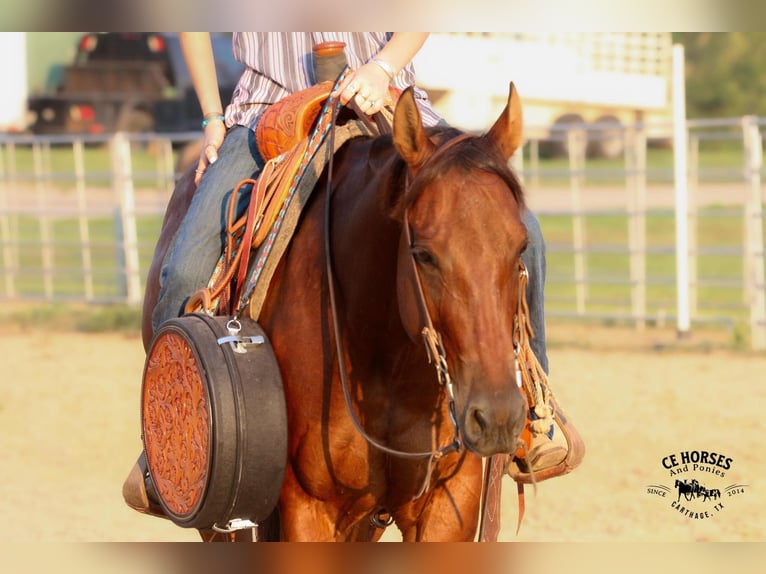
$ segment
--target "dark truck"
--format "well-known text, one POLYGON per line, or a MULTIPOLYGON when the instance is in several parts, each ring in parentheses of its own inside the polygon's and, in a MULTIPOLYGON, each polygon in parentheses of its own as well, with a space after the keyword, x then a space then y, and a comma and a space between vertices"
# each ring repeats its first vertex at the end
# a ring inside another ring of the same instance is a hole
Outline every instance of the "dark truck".
MULTIPOLYGON (((162 33, 110 33, 87 33, 80 38, 75 61, 64 68, 63 80, 53 94, 29 97, 28 105, 31 121, 28 129, 34 134, 90 134, 111 133, 119 131, 168 133, 200 130, 201 112, 182 53, 178 34, 162 33)), ((211 34, 222 103, 227 105, 243 68, 233 57, 230 34, 211 34)))

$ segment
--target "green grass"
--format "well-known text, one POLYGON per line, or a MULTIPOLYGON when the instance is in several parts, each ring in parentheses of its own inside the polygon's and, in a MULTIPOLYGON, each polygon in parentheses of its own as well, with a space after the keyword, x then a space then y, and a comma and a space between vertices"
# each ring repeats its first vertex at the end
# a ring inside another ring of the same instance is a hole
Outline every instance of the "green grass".
POLYGON ((37 303, 16 305, 12 307, 6 306, 0 310, 0 325, 14 325, 26 329, 42 329, 54 331, 71 331, 93 333, 123 333, 127 335, 139 335, 141 328, 141 308, 122 304, 108 305, 60 304, 37 303))
MULTIPOLYGON (((743 157, 742 142, 700 141, 698 163, 702 181, 713 182, 742 182, 743 157)), ((591 186, 620 184, 625 181, 625 162, 624 158, 610 159, 588 158, 585 163, 585 184, 591 186)), ((668 148, 649 148, 646 155, 647 175, 647 183, 669 183, 673 181, 674 159, 673 150, 668 148)), ((569 160, 565 157, 548 158, 540 157, 537 176, 540 185, 559 185, 569 181, 569 160)), ((526 177, 533 177, 529 147, 524 147, 524 168, 526 177)), ((766 165, 762 170, 762 176, 766 178, 766 165)))
MULTIPOLYGON (((737 209, 707 208, 699 212, 697 233, 700 253, 697 260, 699 283, 697 292, 699 316, 725 316, 734 321, 745 320, 747 313, 742 291, 743 259, 737 251, 742 247, 742 213, 737 209), (730 250, 718 254, 721 248, 730 250)), ((594 214, 583 217, 586 246, 591 251, 584 256, 588 282, 586 299, 587 311, 592 313, 613 312, 629 314, 631 309, 630 261, 628 254, 628 219, 626 215, 594 214)), ((648 285, 646 289, 647 311, 652 316, 673 313, 675 308, 675 288, 674 221, 668 212, 650 211, 646 218, 646 234, 649 253, 645 257, 648 285)), ((574 221, 571 215, 539 215, 548 248, 548 281, 546 294, 547 306, 551 313, 572 313, 575 309, 575 256, 571 248, 574 221)), ((82 247, 79 240, 79 224, 73 217, 49 220, 51 242, 50 255, 54 264, 51 277, 56 299, 81 299, 85 292, 82 268, 82 247)), ((99 301, 119 300, 121 296, 120 256, 115 245, 115 221, 110 218, 93 218, 88 221, 94 280, 94 296, 99 301)), ((21 245, 18 250, 19 272, 14 278, 16 294, 24 298, 45 298, 40 222, 30 217, 17 217, 21 245)), ((137 222, 139 242, 140 272, 142 279, 146 276, 161 223, 161 216, 139 218, 137 222)), ((0 275, 0 295, 5 295, 5 276, 0 275)))
MULTIPOLYGON (((699 165, 708 178, 717 181, 741 181, 741 170, 743 162, 742 144, 738 141, 701 141, 699 153, 699 165)), ((157 172, 162 158, 158 145, 134 141, 131 145, 132 166, 137 186, 157 184, 157 177, 150 175, 157 172)), ((612 160, 589 158, 586 162, 585 182, 589 185, 611 185, 624 181, 625 161, 621 158, 612 160)), ((85 172, 92 184, 106 184, 110 181, 111 159, 108 144, 86 145, 84 153, 85 172)), ((74 171, 74 155, 72 147, 67 145, 44 147, 42 164, 45 168, 44 172, 63 179, 74 171)), ((671 182, 673 174, 673 149, 650 147, 647 152, 648 181, 654 183, 671 182)), ((567 158, 548 158, 542 157, 539 164, 541 184, 557 184, 568 180, 569 162, 567 158)), ((14 156, 16 173, 35 174, 33 151, 31 146, 18 144, 14 156)), ((524 149, 524 169, 530 170, 530 149, 528 145, 524 149)), ((179 152, 175 149, 172 153, 172 166, 177 162, 179 152)), ((0 152, 6 161, 9 157, 5 147, 0 152)), ((766 167, 762 173, 766 178, 766 167)))
MULTIPOLYGON (((701 318, 725 317, 733 324, 746 320, 749 310, 743 299, 743 256, 738 252, 742 247, 743 225, 741 210, 718 208, 700 210, 697 228, 698 253, 697 316, 701 318)), ((587 277, 586 306, 588 312, 616 312, 631 314, 630 261, 628 251, 628 217, 623 215, 589 215, 583 217, 585 241, 590 252, 584 256, 587 277)), ((652 316, 674 313, 676 297, 675 223, 670 214, 657 211, 648 213, 646 220, 646 233, 648 253, 645 258, 647 285, 646 291, 647 313, 652 316)), ((572 247, 574 219, 568 215, 543 215, 539 217, 547 245, 548 277, 546 292, 546 306, 551 313, 567 313, 574 311, 577 291, 575 284, 575 256, 572 247)))
MULTIPOLYGON (((90 250, 93 279, 93 294, 96 299, 118 299, 122 294, 119 287, 124 283, 121 268, 121 254, 115 242, 117 226, 114 218, 92 218, 88 220, 89 241, 85 246, 81 241, 79 223, 75 218, 64 218, 47 221, 47 225, 29 216, 20 216, 14 219, 20 241, 16 254, 17 272, 12 276, 17 297, 44 297, 46 293, 43 271, 46 256, 52 261, 51 280, 56 298, 80 298, 86 294, 83 267, 83 248, 87 246, 90 250), (47 226, 48 232, 47 255, 43 245, 44 230, 47 226)), ((161 225, 162 216, 137 218, 137 231, 139 247, 139 271, 143 282, 147 273, 161 225)), ((8 295, 5 282, 11 275, 0 275, 0 294, 8 295)))
MULTIPOLYGON (((37 161, 31 145, 17 144, 11 153, 7 147, 0 147, 0 154, 4 169, 8 172, 12 170, 19 175, 23 174, 34 175, 39 179, 49 178, 57 181, 63 186, 74 186, 75 160, 75 153, 72 145, 63 145, 41 146, 37 161)), ((141 187, 147 186, 162 185, 157 174, 166 172, 162 165, 164 161, 160 146, 155 143, 131 142, 131 163, 134 179, 134 185, 141 187)), ((111 184, 112 161, 109 143, 85 145, 83 155, 83 166, 89 186, 106 186, 111 184)), ((175 167, 178 157, 178 150, 173 150, 170 165, 175 167)))
MULTIPOLYGON (((747 317, 748 310, 743 299, 743 258, 737 251, 742 248, 743 222, 741 208, 717 207, 701 209, 697 222, 698 254, 697 318, 724 318, 738 330, 747 317)), ((50 238, 49 255, 54 264, 51 279, 56 300, 82 300, 85 292, 82 268, 82 247, 79 234, 79 223, 74 217, 48 218, 45 223, 29 216, 14 215, 9 217, 21 240, 16 253, 19 268, 13 276, 0 274, 0 297, 11 297, 5 284, 13 280, 15 299, 42 300, 47 297, 43 276, 44 252, 41 243, 46 224, 50 238)), ((621 214, 590 214, 583 217, 588 253, 583 257, 587 270, 586 313, 631 315, 630 259, 628 255, 629 218, 621 214)), ((645 258, 648 284, 646 288, 647 314, 658 317, 675 313, 675 223, 670 211, 650 211, 646 217, 646 234, 649 252, 645 258)), ((538 214, 548 247, 548 280, 545 303, 551 316, 572 314, 576 311, 575 258, 572 249, 574 218, 570 215, 538 214)), ((93 290, 96 301, 119 301, 123 295, 120 256, 115 245, 116 223, 110 216, 88 219, 93 269, 93 290)), ((742 146, 732 142, 713 142, 700 147, 700 165, 706 170, 721 170, 720 174, 731 172, 741 179, 742 146)), ((162 218, 158 216, 138 218, 140 273, 142 281, 148 270, 162 218)), ((586 178, 588 185, 621 182, 618 170, 625 168, 622 160, 588 160, 586 178)), ((89 185, 111 169, 109 151, 105 146, 87 146, 85 152, 85 166, 89 176, 89 185)), ((46 160, 52 173, 72 173, 73 155, 70 146, 51 147, 46 160)), ((157 152, 151 146, 133 145, 134 173, 151 173, 157 170, 157 152)), ((673 158, 670 149, 649 149, 648 164, 653 173, 672 174, 673 158)), ((89 319, 96 329, 100 325, 115 327, 133 321, 110 308, 105 316, 89 319)), ((18 148, 16 155, 17 172, 32 171, 33 161, 31 149, 18 148)), ((544 170, 569 169, 566 159, 545 159, 540 166, 544 170)), ((156 177, 141 180, 147 185, 155 185, 156 177)))

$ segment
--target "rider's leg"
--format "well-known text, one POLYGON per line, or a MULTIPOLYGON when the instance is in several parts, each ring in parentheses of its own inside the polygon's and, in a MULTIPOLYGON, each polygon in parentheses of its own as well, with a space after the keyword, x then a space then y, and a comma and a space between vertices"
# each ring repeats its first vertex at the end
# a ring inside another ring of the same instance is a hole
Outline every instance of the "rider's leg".
MULTIPOLYGON (((546 277, 546 248, 539 222, 533 213, 527 209, 524 214, 523 219, 527 229, 529 242, 526 250, 522 255, 522 260, 529 274, 526 292, 526 296, 529 313, 529 319, 534 335, 530 340, 530 345, 535 356, 547 375, 549 371, 546 340, 544 308, 544 289, 546 277)), ((561 431, 554 422, 550 433, 533 434, 531 446, 528 458, 532 468, 536 472, 555 466, 563 460, 567 453, 567 446, 561 431)))
POLYGON ((539 222, 535 216, 530 210, 526 209, 524 213, 523 220, 527 228, 529 244, 522 255, 522 260, 529 274, 526 292, 527 303, 529 310, 529 320, 535 336, 530 341, 530 345, 536 357, 546 374, 549 372, 549 367, 547 353, 544 314, 544 289, 546 277, 546 248, 539 222))
MULTIPOLYGON (((237 184, 246 178, 255 178, 265 164, 257 150, 253 131, 243 126, 234 126, 227 134, 219 151, 218 160, 207 168, 193 197, 188 210, 176 234, 165 258, 160 275, 160 289, 157 303, 153 311, 152 322, 155 333, 165 320, 181 316, 186 301, 190 295, 207 284, 222 252, 225 239, 224 230, 226 223, 228 200, 237 184)), ((240 190, 237 217, 244 212, 249 196, 249 185, 240 190)))

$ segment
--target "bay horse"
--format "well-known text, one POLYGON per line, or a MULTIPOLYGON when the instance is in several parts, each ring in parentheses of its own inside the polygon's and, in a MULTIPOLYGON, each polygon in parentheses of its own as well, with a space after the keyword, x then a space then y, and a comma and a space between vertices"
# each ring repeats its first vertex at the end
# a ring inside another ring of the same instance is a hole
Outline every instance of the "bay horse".
MULTIPOLYGON (((273 277, 258 320, 269 337, 281 371, 288 410, 288 461, 277 510, 278 540, 342 541, 378 539, 382 531, 381 517, 392 519, 406 541, 471 541, 477 532, 482 484, 482 457, 516 451, 528 408, 517 383, 514 350, 514 321, 520 293, 520 256, 527 243, 522 186, 507 165, 522 140, 521 104, 512 83, 507 104, 490 130, 482 136, 466 135, 452 128, 424 128, 411 89, 402 93, 394 111, 393 134, 350 139, 335 153, 331 175, 326 169, 301 217, 298 228, 273 277), (436 343, 427 346, 421 333, 430 322, 436 343)), ((151 342, 151 311, 157 298, 159 270, 165 251, 193 191, 192 172, 181 178, 170 204, 147 282, 143 330, 145 347, 151 342)))

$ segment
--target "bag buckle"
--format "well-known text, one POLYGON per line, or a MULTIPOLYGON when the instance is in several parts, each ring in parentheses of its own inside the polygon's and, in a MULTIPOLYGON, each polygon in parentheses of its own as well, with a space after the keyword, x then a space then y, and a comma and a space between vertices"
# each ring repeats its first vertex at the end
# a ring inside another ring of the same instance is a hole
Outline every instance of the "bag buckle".
POLYGON ((228 343, 235 353, 243 354, 248 353, 248 347, 260 345, 265 343, 265 338, 260 335, 251 336, 243 335, 238 335, 242 328, 240 322, 236 319, 231 319, 226 325, 229 335, 218 338, 217 342, 220 346, 228 343))

